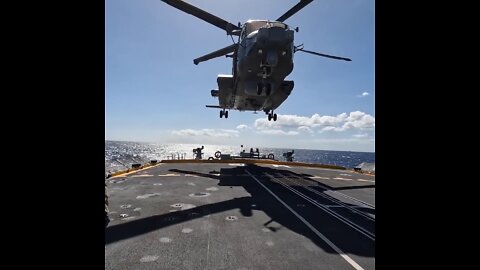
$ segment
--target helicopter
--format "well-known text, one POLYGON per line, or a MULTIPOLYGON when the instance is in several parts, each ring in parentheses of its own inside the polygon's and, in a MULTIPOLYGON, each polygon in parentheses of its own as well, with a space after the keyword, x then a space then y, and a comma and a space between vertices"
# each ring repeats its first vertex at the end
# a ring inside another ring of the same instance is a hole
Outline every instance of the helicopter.
POLYGON ((192 60, 195 65, 217 57, 224 56, 232 59, 232 74, 226 75, 220 73, 217 77, 218 89, 211 90, 211 97, 218 97, 218 105, 206 105, 207 108, 215 108, 220 109, 220 117, 228 118, 228 110, 249 111, 264 111, 267 115, 268 121, 277 121, 277 114, 273 112, 288 98, 294 87, 294 81, 284 79, 294 70, 293 55, 298 51, 338 60, 350 61, 352 59, 305 50, 302 45, 294 46, 294 33, 299 31, 298 27, 293 29, 283 22, 312 2, 314 0, 302 0, 274 21, 270 20, 248 20, 243 25, 239 23, 235 25, 207 12, 184 1, 178 0, 161 0, 165 3, 222 29, 232 38, 233 44, 192 60), (233 36, 239 36, 236 43, 233 36))

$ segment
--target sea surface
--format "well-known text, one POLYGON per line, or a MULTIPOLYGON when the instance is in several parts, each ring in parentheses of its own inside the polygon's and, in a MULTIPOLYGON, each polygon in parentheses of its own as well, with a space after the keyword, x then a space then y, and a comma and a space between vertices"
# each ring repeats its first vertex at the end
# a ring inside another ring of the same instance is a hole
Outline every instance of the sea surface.
MULTIPOLYGON (((193 150, 203 146, 194 144, 165 144, 113 141, 105 140, 105 162, 107 171, 113 172, 130 168, 132 164, 139 163, 144 164, 152 160, 181 159, 190 159, 194 158, 193 150)), ((250 148, 256 149, 258 147, 260 156, 264 155, 273 154, 276 160, 284 161, 283 153, 294 150, 294 161, 312 163, 328 164, 342 166, 348 168, 353 168, 364 162, 369 163, 375 163, 375 152, 360 152, 340 151, 318 150, 297 149, 269 148, 256 146, 236 146, 214 145, 203 145, 204 149, 202 151, 204 160, 214 156, 215 152, 219 151, 223 154, 228 154, 238 156, 241 151, 250 152, 250 148)))

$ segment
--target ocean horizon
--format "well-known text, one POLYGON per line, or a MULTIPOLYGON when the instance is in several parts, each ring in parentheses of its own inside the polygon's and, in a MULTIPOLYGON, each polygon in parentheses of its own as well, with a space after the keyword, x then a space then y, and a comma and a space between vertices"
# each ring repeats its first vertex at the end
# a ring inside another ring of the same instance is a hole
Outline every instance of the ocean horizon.
MULTIPOLYGON (((158 143, 141 142, 121 141, 105 140, 105 165, 107 171, 113 172, 130 168, 133 163, 146 163, 152 160, 183 159, 190 159, 194 158, 193 150, 202 146, 197 144, 178 144, 170 143, 166 144, 158 143)), ((345 151, 284 148, 262 147, 246 145, 241 146, 219 145, 212 145, 204 144, 203 155, 203 159, 207 159, 214 156, 215 152, 219 151, 223 154, 228 154, 238 156, 241 151, 250 152, 251 147, 255 152, 258 147, 260 155, 266 155, 273 154, 276 160, 284 161, 283 153, 294 150, 294 161, 310 163, 317 163, 342 166, 348 168, 353 168, 364 162, 369 163, 375 163, 375 152, 365 152, 345 151)))

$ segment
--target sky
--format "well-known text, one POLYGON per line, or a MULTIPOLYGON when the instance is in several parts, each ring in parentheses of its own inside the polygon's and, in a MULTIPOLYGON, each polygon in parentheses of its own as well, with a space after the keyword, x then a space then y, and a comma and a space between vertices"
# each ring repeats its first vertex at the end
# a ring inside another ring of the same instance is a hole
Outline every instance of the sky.
MULTIPOLYGON (((315 0, 284 22, 293 28, 299 26, 299 33, 295 32, 295 46, 303 43, 306 50, 350 58, 352 62, 340 61, 299 52, 294 55, 294 70, 286 79, 295 81, 294 89, 288 98, 275 112, 278 116, 277 121, 268 121, 264 113, 242 112, 231 110, 228 119, 219 118, 219 110, 204 107, 207 105, 218 105, 218 100, 210 95, 210 90, 218 88, 216 80, 218 74, 231 74, 232 65, 231 58, 220 57, 194 66, 193 59, 232 44, 232 39, 221 29, 170 6, 159 0, 105 0, 105 139, 110 140, 164 143, 219 144, 223 145, 349 151, 375 152, 375 2, 371 0, 315 0)), ((274 20, 296 4, 299 0, 202 0, 187 0, 192 4, 234 24, 243 23, 249 19, 267 19, 274 20)))

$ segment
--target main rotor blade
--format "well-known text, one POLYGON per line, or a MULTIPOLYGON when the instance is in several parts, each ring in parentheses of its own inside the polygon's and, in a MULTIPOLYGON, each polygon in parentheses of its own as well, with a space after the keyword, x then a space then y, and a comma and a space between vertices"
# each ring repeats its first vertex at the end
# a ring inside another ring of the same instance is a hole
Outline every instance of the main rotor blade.
POLYGON ((233 44, 229 46, 228 46, 198 58, 193 60, 195 65, 198 65, 198 63, 209 60, 213 58, 219 57, 235 51, 236 47, 239 45, 237 44, 233 44))
POLYGON ((342 57, 335 56, 324 54, 319 53, 302 49, 296 49, 296 51, 300 51, 316 55, 329 58, 335 59, 339 60, 352 61, 351 59, 342 57))
POLYGON ((284 14, 277 19, 276 21, 283 22, 290 17, 300 10, 313 1, 314 0, 300 0, 300 2, 293 7, 284 14))
POLYGON ((229 34, 234 35, 240 35, 241 28, 220 18, 209 13, 190 4, 184 1, 178 0, 160 0, 180 10, 190 14, 209 23, 218 27, 224 30, 229 34), (234 32, 233 30, 239 30, 234 32))

